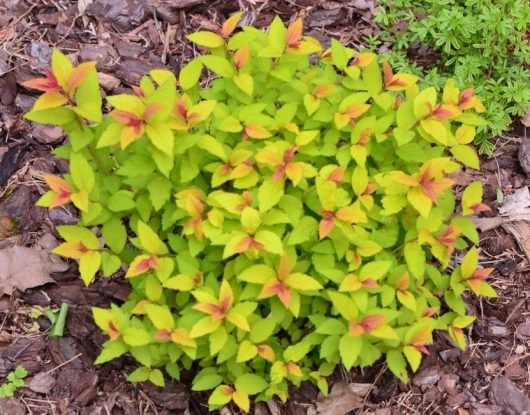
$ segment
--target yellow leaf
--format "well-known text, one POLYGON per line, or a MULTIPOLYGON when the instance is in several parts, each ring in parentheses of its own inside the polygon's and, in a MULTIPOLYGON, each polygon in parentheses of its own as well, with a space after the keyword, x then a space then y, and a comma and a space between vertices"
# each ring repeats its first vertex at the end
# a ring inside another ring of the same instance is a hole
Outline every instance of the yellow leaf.
POLYGON ((238 390, 237 390, 232 394, 232 398, 234 402, 239 408, 248 413, 250 409, 250 402, 248 394, 242 391, 238 390))
POLYGON ((58 255, 68 258, 76 259, 80 259, 86 251, 87 249, 82 242, 78 241, 68 241, 70 242, 65 242, 61 244, 57 247, 52 250, 52 252, 58 255))
POLYGON ((36 110, 42 110, 46 109, 59 107, 67 103, 67 98, 61 93, 57 91, 53 91, 51 92, 47 92, 39 97, 35 103, 33 109, 36 110))
POLYGON ((447 145, 447 132, 446 128, 443 123, 437 120, 430 119, 426 119, 419 122, 421 127, 432 137, 437 141, 442 144, 447 145))
POLYGON ((233 80, 238 87, 239 88, 248 95, 252 96, 254 88, 254 81, 251 75, 244 73, 239 73, 241 74, 236 74, 233 78, 233 80))
POLYGON ((421 187, 416 187, 410 189, 407 193, 407 198, 411 204, 413 208, 417 210, 424 218, 428 217, 431 210, 432 204, 432 200, 428 196, 424 194, 421 187))

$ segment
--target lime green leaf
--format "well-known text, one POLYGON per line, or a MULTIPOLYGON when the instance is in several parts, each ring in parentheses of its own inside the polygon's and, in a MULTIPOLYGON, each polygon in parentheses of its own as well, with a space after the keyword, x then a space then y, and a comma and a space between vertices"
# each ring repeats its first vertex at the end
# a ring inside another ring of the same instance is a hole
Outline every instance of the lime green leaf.
POLYGON ((194 58, 187 63, 181 70, 179 76, 179 83, 183 90, 188 90, 195 86, 198 82, 200 78, 202 70, 202 65, 201 58, 194 58))
POLYGON ((151 371, 149 368, 145 367, 140 367, 133 371, 127 378, 128 381, 133 382, 143 382, 148 380, 151 371))
POLYGON ((142 329, 131 327, 124 329, 123 336, 123 340, 127 345, 132 346, 142 346, 151 343, 152 339, 148 332, 142 329))
POLYGON ((158 123, 156 124, 147 124, 145 128, 146 133, 153 145, 167 155, 173 157, 174 142, 174 138, 173 133, 169 126, 163 123, 158 123))
POLYGON ((419 244, 415 242, 410 242, 405 244, 404 251, 405 258, 409 269, 413 276, 417 278, 422 278, 424 274, 425 270, 425 265, 426 261, 425 258, 425 254, 423 250, 419 244))
POLYGON ((159 330, 172 330, 174 327, 174 320, 168 306, 164 306, 152 304, 146 304, 145 309, 149 318, 155 327, 159 330))
POLYGON ((245 392, 250 395, 254 395, 259 393, 265 390, 268 385, 266 381, 261 377, 254 374, 248 373, 237 377, 234 383, 237 390, 241 390, 245 392))
POLYGON ((88 286, 101 266, 101 254, 96 251, 88 251, 82 255, 79 261, 79 269, 81 277, 86 286, 88 286))
POLYGON ((204 31, 199 31, 194 33, 187 35, 187 38, 191 41, 201 46, 211 48, 215 48, 223 46, 224 42, 223 38, 219 35, 212 32, 204 31))
POLYGON ((347 334, 344 334, 341 338, 339 344, 339 351, 342 361, 342 362, 347 370, 351 369, 355 363, 362 349, 362 342, 361 338, 357 337, 351 337, 347 334))
POLYGON ((227 60, 218 56, 208 55, 201 58, 203 64, 209 69, 222 77, 231 78, 234 76, 234 69, 231 63, 227 60))
POLYGON ((405 358, 402 353, 398 350, 391 350, 387 352, 386 359, 387 365, 391 372, 403 382, 406 383, 408 382, 408 377, 405 358))
POLYGON ((103 224, 102 229, 102 234, 106 244, 108 246, 112 249, 112 251, 118 254, 122 251, 125 245, 127 237, 126 229, 119 218, 113 215, 108 221, 103 224))
POLYGON ((244 92, 248 95, 251 96, 253 95, 254 87, 254 80, 251 75, 245 73, 242 73, 234 75, 233 79, 236 85, 244 92))
POLYGON ((259 188, 258 195, 258 200, 259 208, 260 212, 265 212, 269 210, 277 204, 278 204, 280 200, 284 193, 284 185, 283 181, 274 181, 271 179, 266 179, 263 183, 259 188))
POLYGON ((255 235, 254 240, 262 244, 263 244, 265 250, 278 255, 282 255, 284 251, 283 246, 282 240, 273 232, 263 230, 265 231, 258 231, 255 235))
POLYGON ((421 362, 422 358, 421 352, 416 349, 415 347, 411 346, 404 346, 403 351, 403 352, 413 371, 416 372, 421 362))
POLYGON ((221 320, 214 320, 209 316, 203 318, 196 323, 191 330, 190 335, 191 338, 197 338, 213 332, 219 328, 222 322, 221 320))
POLYGON ((248 361, 252 359, 257 355, 258 351, 257 352, 257 347, 249 341, 247 340, 246 340, 240 343, 236 360, 238 363, 242 363, 248 361))
POLYGON ((192 389, 194 391, 203 391, 213 389, 221 383, 223 379, 220 375, 214 374, 208 374, 201 376, 196 376, 193 382, 192 389))
POLYGON ((478 156, 474 148, 470 146, 466 145, 459 145, 451 148, 450 150, 453 155, 455 159, 467 166, 477 170, 480 168, 480 164, 478 156))

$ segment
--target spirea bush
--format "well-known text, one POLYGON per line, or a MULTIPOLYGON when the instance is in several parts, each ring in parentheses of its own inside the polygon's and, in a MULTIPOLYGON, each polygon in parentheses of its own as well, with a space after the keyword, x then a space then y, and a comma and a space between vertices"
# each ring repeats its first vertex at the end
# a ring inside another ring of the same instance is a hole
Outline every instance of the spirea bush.
POLYGON ((217 32, 196 32, 187 38, 208 52, 191 60, 176 77, 167 70, 152 70, 131 93, 106 97, 112 109, 104 118, 94 62, 86 62, 74 68, 66 56, 55 50, 47 77, 26 82, 25 86, 44 91, 26 117, 36 122, 60 125, 68 134, 70 143, 55 150, 56 156, 69 160, 70 174, 43 176, 50 189, 38 203, 51 209, 72 202, 80 212, 79 225, 56 228, 65 241, 54 252, 78 260, 81 277, 87 286, 100 271, 106 277, 124 272, 133 289, 125 304, 92 310, 96 323, 108 337, 96 362, 103 363, 129 353, 141 364, 128 378, 164 386, 164 373, 177 380, 182 369, 195 372, 192 390, 213 390, 208 401, 212 410, 232 401, 248 413, 251 395, 259 400, 288 397, 288 383, 315 382, 324 394, 328 389, 326 379, 340 363, 346 367, 369 366, 383 357, 394 374, 406 383, 408 366, 416 371, 435 330, 447 331, 457 345, 465 348, 464 328, 475 319, 466 315, 462 294, 468 290, 478 295, 496 296, 485 280, 492 269, 477 269, 477 250, 470 247, 460 265, 447 269, 455 250, 464 250, 479 241, 470 216, 488 208, 481 203, 482 189, 479 181, 468 186, 457 206, 448 174, 462 167, 479 168, 479 161, 471 143, 481 118, 473 110, 481 105, 470 88, 460 91, 449 81, 440 97, 433 88, 418 90, 416 76, 398 73, 371 53, 358 53, 334 40, 326 51, 315 39, 303 36, 301 19, 286 26, 276 17, 266 33, 250 26, 235 30, 241 14, 235 14, 217 32))

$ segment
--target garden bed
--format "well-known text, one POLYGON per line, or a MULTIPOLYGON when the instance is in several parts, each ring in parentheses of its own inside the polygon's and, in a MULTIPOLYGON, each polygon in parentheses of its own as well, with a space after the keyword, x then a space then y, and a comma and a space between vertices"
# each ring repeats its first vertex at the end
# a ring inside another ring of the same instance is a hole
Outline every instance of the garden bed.
MULTIPOLYGON (((156 1, 111 0, 38 2, 6 0, 0 4, 0 252, 8 253, 22 273, 19 279, 30 285, 40 271, 51 275, 53 282, 0 298, 0 378, 4 377, 19 364, 29 371, 25 386, 13 398, 0 400, 0 414, 78 414, 192 414, 207 413, 207 394, 190 391, 191 375, 183 372, 181 382, 171 381, 163 390, 146 383, 132 384, 125 379, 135 366, 134 360, 125 357, 99 367, 92 364, 105 338, 93 323, 90 307, 123 302, 129 293, 128 283, 120 278, 98 279, 88 289, 83 286, 74 263, 55 258, 30 264, 27 255, 14 253, 14 246, 28 247, 40 258, 57 243, 56 225, 76 223, 77 215, 75 209, 60 207, 49 212, 33 205, 45 188, 41 175, 66 171, 66 165, 49 152, 65 140, 61 130, 55 127, 33 125, 21 117, 33 104, 36 95, 19 85, 42 72, 49 62, 52 48, 58 48, 78 61, 97 60, 102 88, 108 95, 128 91, 149 69, 165 67, 176 71, 197 52, 184 36, 201 28, 210 29, 238 10, 245 10, 244 23, 264 27, 278 14, 286 21, 298 16, 304 18, 306 32, 327 45, 331 36, 354 48, 362 47, 364 37, 378 32, 373 20, 374 4, 369 0, 353 0, 349 2, 240 0, 213 1, 206 6, 199 0, 156 1), (49 320, 39 313, 49 307, 56 309, 64 303, 70 304, 64 337, 48 337, 49 320)), ((315 386, 308 383, 293 389, 286 405, 275 402, 261 403, 252 410, 257 414, 372 413, 379 414, 518 414, 530 408, 530 308, 529 251, 525 252, 525 228, 521 225, 518 233, 508 226, 500 225, 481 234, 481 264, 496 269, 490 281, 499 295, 496 300, 466 298, 468 311, 478 317, 469 333, 467 351, 461 352, 446 335, 437 334, 435 344, 408 386, 400 383, 381 363, 367 369, 336 372, 330 380, 332 385, 330 398, 320 397, 315 386)), ((481 180, 485 186, 485 202, 493 208, 485 216, 494 218, 505 197, 530 184, 527 174, 530 170, 524 161, 527 150, 526 137, 530 130, 517 122, 510 133, 495 139, 497 146, 492 156, 483 157, 483 171, 465 170, 454 175, 457 191, 474 180, 481 180)), ((234 406, 222 413, 239 413, 234 406)))

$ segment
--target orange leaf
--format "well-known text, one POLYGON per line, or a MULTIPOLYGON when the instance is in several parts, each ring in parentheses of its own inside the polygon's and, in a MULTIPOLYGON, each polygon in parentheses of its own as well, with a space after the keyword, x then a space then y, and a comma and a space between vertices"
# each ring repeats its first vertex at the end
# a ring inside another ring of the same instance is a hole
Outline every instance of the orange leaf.
POLYGON ((289 163, 285 168, 285 173, 287 177, 291 180, 294 186, 297 186, 303 177, 303 164, 301 163, 289 163))
POLYGON ((350 337, 357 337, 365 333, 365 328, 354 319, 353 319, 349 322, 349 326, 348 333, 350 337))
POLYGON ((350 106, 349 106, 344 113, 346 115, 351 119, 356 118, 363 114, 369 110, 371 106, 370 104, 354 104, 350 106))
POLYGON ((494 268, 482 268, 484 269, 479 269, 475 271, 471 278, 472 279, 484 280, 485 279, 494 271, 494 268))
POLYGON ((244 44, 235 52, 234 57, 234 64, 237 70, 241 70, 244 66, 246 66, 249 60, 250 53, 248 44, 244 44))
POLYGON ((278 266, 277 276, 280 281, 281 281, 286 278, 289 274, 289 273, 292 268, 290 262, 289 264, 289 259, 287 255, 283 255, 280 260, 279 267, 278 266))
POLYGON ((373 53, 367 52, 363 52, 365 53, 358 53, 354 58, 351 64, 353 66, 360 67, 360 68, 368 66, 371 63, 375 60, 375 56, 373 53))
POLYGON ((291 289, 278 280, 276 279, 271 279, 265 283, 262 290, 258 296, 258 299, 269 298, 276 295, 285 307, 288 308, 290 302, 291 296, 291 289))
POLYGON ((341 166, 336 168, 331 171, 327 178, 327 180, 336 184, 340 184, 342 181, 344 176, 345 170, 345 166, 341 166))
POLYGON ((115 340, 120 336, 120 332, 116 321, 114 320, 110 320, 108 323, 108 334, 111 341, 115 340))
POLYGON ((52 191, 56 193, 49 206, 51 208, 63 205, 69 202, 71 196, 73 192, 72 188, 69 183, 65 180, 58 176, 52 175, 45 175, 43 178, 52 191))
POLYGON ((175 343, 184 346, 191 347, 195 347, 197 346, 195 340, 190 338, 189 336, 189 332, 187 329, 183 328, 176 328, 171 334, 171 340, 175 343))
POLYGON ((461 112, 458 108, 452 105, 447 105, 439 104, 431 113, 430 115, 435 117, 441 120, 445 119, 452 118, 459 116, 461 112))
POLYGON ((390 65, 387 61, 383 61, 384 82, 385 86, 387 86, 391 83, 394 76, 393 70, 392 69, 390 65))
POLYGON ((246 236, 241 239, 241 240, 237 245, 234 250, 234 252, 239 254, 245 252, 246 252, 251 249, 252 249, 253 243, 255 242, 253 238, 250 236, 246 236))
POLYGON ((288 362, 290 363, 285 364, 285 368, 290 375, 298 377, 304 376, 303 375, 301 368, 296 364, 292 362, 288 362))
POLYGON ((81 85, 89 74, 91 70, 95 69, 96 62, 84 62, 72 70, 67 82, 66 88, 68 93, 70 93, 81 85))
POLYGON ((432 342, 432 331, 427 327, 426 327, 421 330, 415 334, 411 341, 411 344, 416 347, 421 345, 421 346, 432 342))
POLYGON ((410 281, 409 273, 407 272, 406 272, 399 278, 396 284, 396 289, 399 291, 404 291, 408 290, 409 285, 410 281))
POLYGON ((391 176, 392 180, 410 187, 415 187, 419 185, 418 181, 412 177, 400 171, 397 171, 391 174, 391 176))
POLYGON ((167 341, 171 339, 171 332, 167 330, 163 329, 155 333, 153 336, 154 339, 160 341, 167 341))
POLYGON ((299 47, 302 36, 303 26, 303 22, 301 18, 298 18, 288 26, 286 34, 286 44, 288 48, 295 48, 299 47))
POLYGON ((220 309, 219 305, 213 303, 203 302, 201 303, 195 304, 192 308, 196 310, 212 316, 215 314, 218 316, 220 311, 220 309))
POLYGON ((225 280, 223 280, 221 284, 219 296, 219 302, 220 306, 225 313, 231 306, 233 302, 234 298, 232 289, 229 283, 225 280))
POLYGON ((245 136, 257 139, 263 139, 268 138, 272 136, 272 134, 262 126, 258 124, 250 124, 245 126, 244 132, 244 136, 245 136))
POLYGON ((365 331, 368 333, 383 323, 386 319, 387 318, 383 315, 370 315, 366 316, 362 319, 361 324, 365 331))
POLYGON ((331 84, 321 84, 317 85, 313 94, 315 98, 319 99, 323 98, 327 96, 335 89, 335 85, 331 84))
POLYGON ((120 136, 120 144, 122 150, 129 146, 130 144, 143 135, 144 131, 144 126, 142 124, 136 127, 132 126, 125 126, 122 130, 120 136))
POLYGON ((329 234, 333 229, 335 225, 334 223, 333 216, 327 216, 327 217, 321 220, 319 224, 319 239, 322 239, 329 235, 329 234))
POLYGON ((143 113, 143 119, 147 121, 148 120, 155 114, 158 112, 162 111, 165 107, 165 105, 160 103, 155 103, 147 105, 143 113))
POLYGON ((139 255, 134 259, 130 265, 128 270, 125 276, 126 278, 130 278, 139 275, 148 271, 156 269, 158 267, 159 263, 158 257, 154 256, 146 255, 139 255))
POLYGON ((52 250, 52 252, 61 256, 68 258, 76 259, 80 259, 89 249, 80 241, 68 241, 70 242, 65 242, 61 244, 57 247, 52 250))
POLYGON ((275 354, 271 346, 267 345, 257 345, 257 351, 259 356, 266 360, 270 362, 274 362, 275 360, 275 354))
POLYGON ((221 31, 221 35, 225 38, 227 38, 230 36, 237 26, 243 14, 243 12, 238 12, 231 16, 223 23, 221 31))
POLYGON ((23 86, 27 88, 39 90, 44 92, 59 91, 60 88, 56 81, 54 82, 48 78, 34 78, 36 79, 29 80, 22 83, 23 86))

